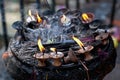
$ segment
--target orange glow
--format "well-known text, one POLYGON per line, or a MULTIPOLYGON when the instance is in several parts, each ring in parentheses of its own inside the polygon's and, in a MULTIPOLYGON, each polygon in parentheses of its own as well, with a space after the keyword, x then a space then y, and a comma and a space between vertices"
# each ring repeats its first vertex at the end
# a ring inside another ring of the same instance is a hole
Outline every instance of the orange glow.
POLYGON ((7 59, 9 57, 9 53, 7 52, 6 52, 2 54, 2 59, 7 59))
POLYGON ((45 49, 41 42, 41 39, 38 39, 38 46, 41 52, 44 52, 45 50, 45 49))
POLYGON ((51 51, 56 52, 56 48, 50 48, 51 51))
POLYGON ((37 14, 37 22, 40 23, 42 22, 42 20, 38 13, 37 14))
POLYGON ((77 38, 73 36, 74 37, 72 37, 75 42, 76 40, 76 42, 82 49, 84 46, 84 44, 77 38))
POLYGON ((85 21, 89 21, 89 19, 90 19, 86 13, 83 13, 82 15, 82 19, 85 21))

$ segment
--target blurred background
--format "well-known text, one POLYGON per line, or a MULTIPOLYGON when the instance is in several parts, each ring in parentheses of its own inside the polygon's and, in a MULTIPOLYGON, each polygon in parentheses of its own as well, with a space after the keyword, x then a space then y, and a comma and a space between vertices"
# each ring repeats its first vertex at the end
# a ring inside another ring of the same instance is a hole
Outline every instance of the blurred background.
MULTIPOLYGON (((120 0, 47 0, 53 12, 61 8, 65 8, 66 7, 70 9, 79 9, 83 12, 91 12, 95 14, 95 18, 102 19, 108 25, 112 25, 112 28, 110 28, 114 31, 115 35, 113 35, 115 44, 116 45, 117 55, 118 55, 117 57, 116 66, 113 71, 106 76, 104 80, 120 80, 119 77, 120 79, 119 73, 120 75, 120 47, 119 43, 120 39, 120 14, 120 0)), ((15 31, 11 26, 13 22, 23 20, 26 18, 28 13, 26 12, 30 9, 37 9, 41 11, 46 9, 46 7, 42 7, 41 8, 40 3, 44 3, 45 0, 0 0, 0 80, 12 80, 6 71, 5 66, 4 68, 4 63, 2 59, 2 53, 5 51, 9 41, 11 37, 13 37, 15 33, 15 31)))

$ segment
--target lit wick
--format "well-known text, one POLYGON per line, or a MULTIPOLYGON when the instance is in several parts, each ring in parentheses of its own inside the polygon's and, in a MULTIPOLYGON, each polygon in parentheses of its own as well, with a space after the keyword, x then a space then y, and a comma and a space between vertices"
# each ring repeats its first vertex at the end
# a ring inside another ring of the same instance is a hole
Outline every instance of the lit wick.
POLYGON ((42 20, 38 13, 38 11, 36 15, 37 17, 37 22, 40 23, 42 22, 42 20))
POLYGON ((38 59, 38 66, 42 67, 46 66, 45 62, 49 57, 50 56, 46 53, 44 53, 45 51, 45 49, 42 44, 40 39, 38 39, 38 46, 41 52, 42 53, 38 53, 33 56, 38 59))
POLYGON ((52 62, 53 66, 59 67, 58 66, 61 66, 62 63, 61 61, 61 58, 63 58, 64 57, 64 54, 62 52, 57 52, 57 49, 56 48, 50 48, 51 51, 54 51, 52 53, 50 53, 50 57, 53 58, 53 62, 52 62), (53 53, 54 52, 54 53, 53 53))
POLYGON ((57 56, 57 49, 55 48, 50 48, 50 50, 56 53, 57 56))
POLYGON ((85 50, 85 48, 86 47, 82 46, 83 50, 85 50))
POLYGON ((82 22, 85 23, 89 23, 93 20, 94 16, 92 13, 83 13, 82 16, 82 22))
POLYGON ((29 16, 26 20, 27 22, 36 21, 34 16, 32 14, 31 10, 28 10, 28 14, 29 16))
POLYGON ((64 15, 63 14, 60 20, 63 25, 66 26, 70 25, 71 23, 70 19, 64 15))
POLYGON ((40 50, 44 57, 44 55, 45 49, 42 44, 41 41, 41 39, 38 39, 38 46, 40 50))
POLYGON ((72 38, 73 38, 82 49, 79 49, 77 52, 81 54, 84 54, 85 56, 85 60, 87 61, 92 59, 93 57, 93 55, 92 57, 90 53, 89 53, 94 47, 90 45, 89 45, 85 47, 84 46, 82 42, 77 38, 73 36, 72 38))
POLYGON ((77 44, 84 50, 85 50, 85 48, 82 42, 77 38, 73 36, 74 37, 72 37, 74 41, 76 41, 77 44))
POLYGON ((33 19, 31 10, 28 10, 28 15, 30 16, 31 20, 33 19))

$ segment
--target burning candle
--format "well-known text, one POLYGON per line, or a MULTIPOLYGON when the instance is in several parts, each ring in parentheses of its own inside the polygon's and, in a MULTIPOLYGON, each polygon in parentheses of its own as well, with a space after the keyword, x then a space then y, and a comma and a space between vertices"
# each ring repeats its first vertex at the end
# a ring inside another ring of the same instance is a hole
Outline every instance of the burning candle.
POLYGON ((37 22, 40 23, 42 22, 42 20, 38 13, 38 11, 36 15, 37 17, 37 22))
POLYGON ((57 67, 60 66, 61 66, 62 62, 61 63, 61 58, 65 57, 63 56, 65 55, 61 52, 57 52, 57 49, 55 48, 50 48, 50 50, 54 52, 50 53, 50 57, 53 58, 53 63, 52 64, 57 67))
POLYGON ((72 37, 74 41, 76 41, 77 44, 84 50, 85 50, 83 43, 77 38, 73 36, 74 37, 72 37))
POLYGON ((70 18, 69 18, 64 15, 63 14, 60 20, 64 27, 65 26, 69 26, 71 23, 71 22, 70 18))
POLYGON ((82 22, 85 23, 89 23, 93 20, 94 16, 92 13, 83 13, 82 16, 82 22))
POLYGON ((57 49, 55 48, 50 48, 50 50, 54 52, 54 56, 56 54, 57 56, 57 49))
POLYGON ((82 42, 77 38, 73 36, 74 37, 72 37, 81 48, 82 49, 80 49, 77 51, 78 53, 86 55, 85 56, 85 60, 87 61, 92 59, 94 57, 90 55, 90 51, 95 47, 88 45, 89 46, 84 46, 82 42))
POLYGON ((49 58, 49 54, 45 53, 44 54, 45 49, 43 45, 42 44, 40 39, 38 39, 38 46, 41 52, 42 53, 38 53, 33 56, 38 59, 38 64, 41 68, 42 67, 46 66, 45 61, 49 58))
POLYGON ((36 21, 35 17, 32 15, 32 11, 30 10, 28 10, 28 15, 30 16, 26 19, 26 23, 27 21, 28 23, 32 21, 36 21))

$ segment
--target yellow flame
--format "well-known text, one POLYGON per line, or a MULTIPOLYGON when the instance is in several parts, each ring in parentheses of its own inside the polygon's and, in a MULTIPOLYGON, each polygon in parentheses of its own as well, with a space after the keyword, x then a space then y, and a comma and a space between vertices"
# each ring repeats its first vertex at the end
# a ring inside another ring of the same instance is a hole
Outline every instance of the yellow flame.
POLYGON ((45 49, 41 42, 41 39, 38 39, 38 46, 41 52, 45 51, 45 49))
POLYGON ((82 14, 82 19, 86 21, 90 19, 89 18, 87 14, 85 13, 82 14))
POLYGON ((37 14, 37 22, 40 23, 42 22, 42 20, 38 13, 37 14))
POLYGON ((31 10, 28 10, 28 14, 31 18, 32 14, 31 10))
POLYGON ((56 52, 56 48, 50 48, 51 51, 56 52))
POLYGON ((82 48, 83 48, 84 44, 77 38, 73 36, 74 37, 72 37, 74 41, 76 41, 77 44, 82 48))

